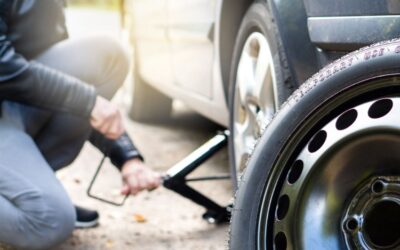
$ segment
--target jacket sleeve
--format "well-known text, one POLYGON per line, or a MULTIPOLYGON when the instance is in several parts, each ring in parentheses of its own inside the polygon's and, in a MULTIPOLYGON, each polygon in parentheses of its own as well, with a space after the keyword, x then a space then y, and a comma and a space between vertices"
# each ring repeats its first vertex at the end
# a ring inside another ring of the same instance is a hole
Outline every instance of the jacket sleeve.
POLYGON ((96 147, 105 155, 110 158, 111 162, 120 170, 126 161, 135 158, 139 159, 144 160, 142 156, 138 150, 134 145, 128 134, 126 132, 116 140, 112 140, 107 138, 96 130, 93 130, 89 139, 90 142, 96 147))
POLYGON ((96 95, 94 87, 81 81, 78 79, 33 61, 28 61, 21 55, 17 53, 7 37, 7 27, 6 18, 0 13, 0 100, 10 100, 23 103, 30 105, 57 111, 63 111, 73 113, 77 115, 88 117, 95 103, 96 95))

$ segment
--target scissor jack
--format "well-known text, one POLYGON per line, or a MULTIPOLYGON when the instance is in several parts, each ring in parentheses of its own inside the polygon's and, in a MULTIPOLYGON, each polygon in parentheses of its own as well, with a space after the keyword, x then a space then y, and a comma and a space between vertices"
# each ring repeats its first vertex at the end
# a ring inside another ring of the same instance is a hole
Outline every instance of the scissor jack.
MULTIPOLYGON (((219 223, 228 222, 230 219, 231 209, 231 205, 225 206, 221 206, 211 199, 188 185, 188 182, 229 179, 232 177, 228 174, 224 175, 190 178, 185 178, 207 160, 211 158, 215 153, 226 146, 230 132, 226 130, 222 132, 219 132, 212 138, 194 151, 167 171, 166 175, 163 178, 163 186, 177 193, 199 205, 204 207, 206 210, 202 217, 210 223, 219 223)), ((87 191, 88 196, 110 204, 119 206, 123 205, 127 197, 127 195, 121 203, 115 203, 92 194, 91 190, 104 161, 104 157, 96 172, 91 182, 87 191)))
POLYGON ((229 131, 225 131, 219 133, 178 163, 169 170, 164 178, 163 185, 167 188, 176 192, 181 195, 206 208, 206 212, 202 215, 204 219, 211 223, 220 223, 229 221, 230 217, 230 205, 225 207, 219 205, 212 200, 186 184, 188 183, 186 182, 197 181, 229 179, 231 175, 216 176, 204 177, 188 179, 185 177, 197 168, 204 162, 210 158, 227 144, 227 142, 229 135, 229 131))

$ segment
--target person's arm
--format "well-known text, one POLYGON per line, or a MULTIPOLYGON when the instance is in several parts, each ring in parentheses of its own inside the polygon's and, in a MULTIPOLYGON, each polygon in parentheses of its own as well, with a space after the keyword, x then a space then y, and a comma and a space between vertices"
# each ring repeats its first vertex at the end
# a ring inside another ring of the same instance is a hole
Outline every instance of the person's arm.
POLYGON ((135 195, 143 190, 151 190, 158 187, 161 183, 161 175, 144 164, 144 160, 141 154, 135 146, 127 133, 123 133, 118 139, 114 140, 108 139, 102 134, 97 131, 92 131, 89 141, 105 155, 109 157, 114 166, 116 166, 121 172, 124 184, 124 185, 121 191, 122 194, 130 194, 135 195))
POLYGON ((124 131, 121 116, 117 108, 105 99, 97 95, 94 87, 74 77, 41 64, 33 61, 28 61, 21 55, 17 53, 7 37, 7 14, 9 10, 6 5, 12 3, 12 1, 0 2, 0 100, 11 100, 29 105, 56 111, 62 111, 89 118, 92 127, 98 130, 108 137, 114 139, 120 136, 124 131))
POLYGON ((23 56, 17 53, 7 37, 7 19, 4 12, 0 12, 0 100, 10 100, 51 110, 68 112, 82 116, 89 117, 96 101, 96 93, 94 88, 78 79, 35 62, 26 60, 23 56))
POLYGON ((95 130, 93 130, 88 140, 105 155, 110 158, 112 164, 120 170, 122 170, 123 165, 129 160, 136 158, 139 160, 143 161, 143 157, 133 143, 129 136, 126 132, 122 134, 119 138, 115 140, 109 139, 99 132, 95 130))

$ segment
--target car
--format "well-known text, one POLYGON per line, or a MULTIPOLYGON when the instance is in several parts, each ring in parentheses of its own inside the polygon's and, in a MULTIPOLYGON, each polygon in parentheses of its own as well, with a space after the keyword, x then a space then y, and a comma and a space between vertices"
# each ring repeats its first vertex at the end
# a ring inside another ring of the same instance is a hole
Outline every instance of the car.
POLYGON ((180 100, 204 116, 228 128, 231 132, 229 149, 232 172, 239 173, 246 167, 236 198, 230 233, 230 248, 237 249, 374 249, 399 247, 400 238, 397 218, 400 211, 397 188, 400 173, 395 166, 399 161, 396 115, 398 102, 399 41, 393 38, 400 36, 400 2, 388 0, 335 0, 252 1, 248 0, 126 0, 124 11, 135 53, 135 82, 131 117, 141 121, 165 117, 169 112, 172 98, 180 100), (384 40, 390 40, 370 47, 362 47, 384 40))
POLYGON ((297 0, 288 4, 281 1, 224 0, 124 0, 124 14, 134 51, 135 81, 132 106, 130 114, 133 119, 140 121, 162 119, 169 115, 171 108, 171 99, 178 99, 200 114, 230 129, 232 134, 229 150, 233 169, 243 169, 254 145, 261 132, 271 119, 278 108, 298 86, 319 69, 346 53, 379 40, 395 37, 398 33, 398 22, 396 16, 384 16, 397 13, 399 5, 393 1, 382 1, 378 2, 358 0, 353 1, 297 0))
MULTIPOLYGON (((131 43, 134 49, 134 85, 133 98, 130 116, 137 121, 161 120, 170 114, 172 99, 178 99, 197 112, 213 121, 230 128, 233 133, 230 145, 231 164, 234 170, 243 168, 248 156, 266 121, 270 120, 275 112, 296 86, 295 78, 291 75, 288 62, 283 52, 281 36, 277 36, 277 24, 272 30, 268 27, 272 22, 272 16, 264 20, 263 11, 267 11, 267 5, 257 4, 261 12, 246 14, 253 1, 179 0, 126 0, 124 6, 124 19, 129 31, 131 43), (244 82, 246 77, 255 78, 252 88, 244 82), (252 68, 259 57, 257 72, 252 68), (237 76, 243 84, 235 84, 237 76), (238 76, 236 72, 241 72, 238 76)), ((300 72, 303 79, 315 70, 309 69, 308 73, 300 72)))

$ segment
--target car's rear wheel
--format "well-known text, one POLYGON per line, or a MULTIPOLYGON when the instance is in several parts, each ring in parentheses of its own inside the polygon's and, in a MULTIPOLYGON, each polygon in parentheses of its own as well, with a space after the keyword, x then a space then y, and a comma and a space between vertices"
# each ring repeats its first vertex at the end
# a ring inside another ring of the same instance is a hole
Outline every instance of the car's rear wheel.
POLYGON ((290 98, 265 131, 252 156, 238 192, 233 212, 230 239, 230 249, 400 249, 400 243, 400 58, 400 42, 395 40, 377 44, 346 56, 326 67, 301 86, 290 98))
POLYGON ((271 15, 266 4, 258 3, 254 3, 249 9, 245 15, 239 30, 234 50, 233 61, 231 69, 230 84, 231 88, 230 97, 230 121, 231 137, 230 146, 231 164, 233 173, 241 172, 256 141, 263 129, 272 118, 277 109, 290 94, 290 89, 288 86, 289 76, 287 68, 285 64, 286 60, 282 50, 278 34, 271 15))

